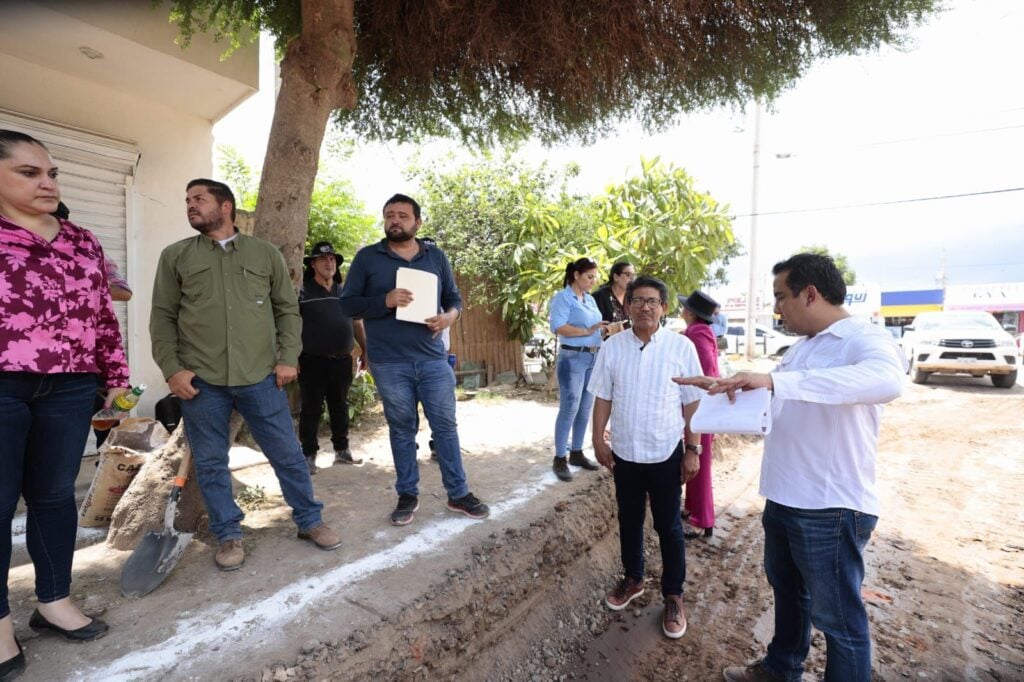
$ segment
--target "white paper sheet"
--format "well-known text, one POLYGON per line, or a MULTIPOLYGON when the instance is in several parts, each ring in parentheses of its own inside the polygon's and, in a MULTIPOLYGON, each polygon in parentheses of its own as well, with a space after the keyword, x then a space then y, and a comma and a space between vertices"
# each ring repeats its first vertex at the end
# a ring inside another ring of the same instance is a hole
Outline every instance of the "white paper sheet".
POLYGON ((735 403, 730 403, 727 394, 705 395, 701 398, 698 408, 691 421, 691 431, 695 433, 739 434, 765 435, 771 431, 771 394, 765 387, 751 390, 736 392, 735 403))
POLYGON ((396 316, 398 320, 420 323, 425 323, 426 319, 437 315, 439 311, 437 288, 438 278, 436 274, 415 269, 402 267, 398 269, 396 275, 396 288, 406 289, 412 292, 413 300, 409 305, 396 308, 396 316))

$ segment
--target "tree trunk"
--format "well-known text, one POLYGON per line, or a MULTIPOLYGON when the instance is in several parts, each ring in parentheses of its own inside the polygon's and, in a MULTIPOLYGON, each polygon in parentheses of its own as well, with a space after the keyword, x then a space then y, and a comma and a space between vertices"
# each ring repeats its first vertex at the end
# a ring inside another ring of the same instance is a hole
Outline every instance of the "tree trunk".
MULTIPOLYGON (((134 549, 142 537, 151 530, 161 530, 164 524, 164 514, 171 489, 172 482, 184 453, 189 447, 183 421, 163 446, 151 453, 114 509, 106 542, 108 546, 120 550, 134 549)), ((195 477, 194 462, 189 471, 188 479, 179 499, 175 525, 176 529, 183 532, 194 532, 205 524, 206 510, 195 477)), ((229 431, 229 442, 233 442, 243 422, 239 413, 233 411, 229 431)))
POLYGON ((318 168, 319 152, 331 113, 338 108, 353 108, 357 99, 351 70, 355 54, 354 0, 301 0, 302 34, 288 44, 281 65, 281 80, 262 173, 255 215, 255 236, 275 243, 284 255, 293 283, 299 284, 312 193, 318 168))

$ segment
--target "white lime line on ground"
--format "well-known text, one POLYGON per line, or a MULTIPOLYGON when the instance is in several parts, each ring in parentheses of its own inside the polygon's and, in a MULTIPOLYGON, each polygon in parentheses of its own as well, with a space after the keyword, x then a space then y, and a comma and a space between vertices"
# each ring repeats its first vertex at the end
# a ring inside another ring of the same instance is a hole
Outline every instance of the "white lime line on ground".
MULTIPOLYGON (((444 542, 456 538, 470 526, 465 519, 455 517, 427 525, 392 548, 367 556, 318 576, 291 583, 267 598, 240 605, 215 604, 176 621, 175 633, 159 644, 134 651, 103 666, 73 673, 74 679, 116 681, 164 677, 173 670, 178 677, 183 673, 178 666, 191 667, 207 659, 223 659, 225 651, 255 650, 263 638, 278 638, 280 627, 290 621, 311 602, 320 601, 386 569, 401 566, 420 556, 440 551, 444 542)), ((547 472, 538 482, 515 489, 507 499, 491 506, 491 520, 499 518, 524 505, 548 486, 558 482, 553 473, 547 472)))
MULTIPOLYGON (((94 544, 105 538, 109 529, 105 527, 95 528, 78 527, 77 531, 77 541, 76 545, 79 547, 94 544)), ((27 516, 23 514, 14 518, 12 522, 12 548, 23 547, 26 543, 27 516)))

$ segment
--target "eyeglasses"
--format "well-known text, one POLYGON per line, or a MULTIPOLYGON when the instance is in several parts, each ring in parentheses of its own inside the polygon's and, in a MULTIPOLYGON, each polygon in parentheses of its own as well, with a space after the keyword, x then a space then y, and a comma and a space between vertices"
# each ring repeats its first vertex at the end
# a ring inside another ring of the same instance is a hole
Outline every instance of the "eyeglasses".
POLYGON ((659 298, 631 298, 629 302, 635 307, 642 309, 646 307, 657 308, 661 306, 664 302, 659 298))

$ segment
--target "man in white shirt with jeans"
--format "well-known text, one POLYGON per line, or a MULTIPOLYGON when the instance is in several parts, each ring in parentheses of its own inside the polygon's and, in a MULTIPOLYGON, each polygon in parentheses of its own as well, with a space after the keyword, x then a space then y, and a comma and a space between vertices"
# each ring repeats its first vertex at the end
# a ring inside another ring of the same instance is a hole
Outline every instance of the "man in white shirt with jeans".
POLYGON ((879 507, 875 486, 875 458, 883 405, 901 395, 906 363, 890 335, 883 329, 851 315, 842 307, 847 291, 840 272, 829 256, 801 253, 773 266, 775 307, 789 330, 808 337, 795 343, 771 374, 740 373, 725 380, 694 377, 676 380, 680 383, 707 388, 711 394, 764 387, 773 391, 773 430, 765 439, 759 491, 766 499, 762 520, 765 532, 764 567, 775 596, 775 630, 764 658, 745 667, 726 668, 724 678, 732 682, 778 680, 799 681, 810 645, 812 625, 824 633, 827 647, 826 681, 866 682, 871 679, 871 648, 867 614, 860 594, 864 575, 863 551, 877 522, 879 507))
POLYGON ((685 634, 687 623, 681 597, 686 573, 684 538, 680 514, 681 485, 699 472, 700 438, 687 427, 702 394, 692 387, 673 384, 672 376, 701 374, 701 368, 695 348, 689 339, 659 325, 667 310, 668 291, 663 281, 641 276, 628 285, 624 299, 632 327, 606 340, 598 354, 588 388, 596 396, 593 411, 593 445, 598 462, 613 472, 618 512, 623 577, 605 599, 608 607, 620 611, 644 591, 644 530, 645 508, 649 497, 654 527, 658 534, 662 558, 661 590, 665 606, 661 628, 666 637, 677 639, 685 634), (604 433, 611 419, 611 444, 605 442, 604 433))

